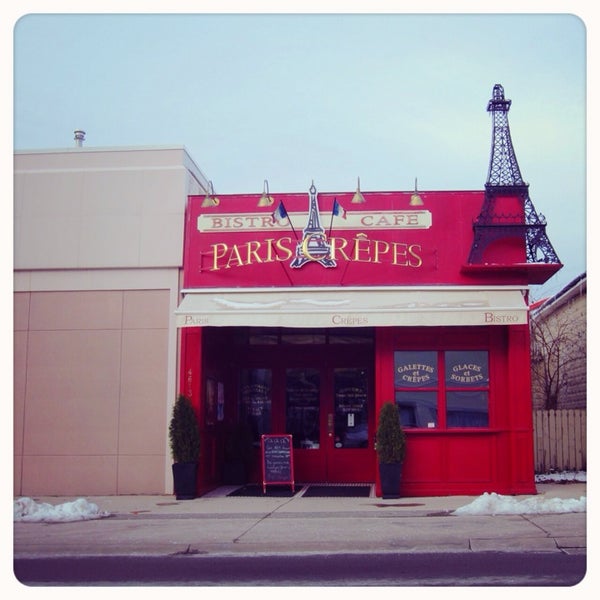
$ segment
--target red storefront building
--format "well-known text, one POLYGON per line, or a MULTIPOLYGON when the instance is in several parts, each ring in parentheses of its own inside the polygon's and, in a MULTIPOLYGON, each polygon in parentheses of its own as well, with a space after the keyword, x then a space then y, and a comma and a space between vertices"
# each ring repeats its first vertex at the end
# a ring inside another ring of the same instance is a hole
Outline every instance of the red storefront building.
POLYGON ((402 477, 403 496, 497 493, 535 494, 528 321, 528 288, 546 281, 562 266, 545 233, 545 221, 535 211, 514 155, 507 116, 511 104, 498 84, 487 107, 493 118, 492 154, 484 191, 366 192, 320 192, 316 181, 303 193, 258 194, 189 196, 186 214, 182 300, 175 313, 180 333, 179 391, 190 398, 198 411, 202 435, 199 493, 224 482, 232 448, 247 438, 248 479, 260 482, 260 435, 292 434, 295 474, 296 482, 378 482, 374 443, 377 415, 384 401, 396 401, 407 433, 407 454, 402 477))

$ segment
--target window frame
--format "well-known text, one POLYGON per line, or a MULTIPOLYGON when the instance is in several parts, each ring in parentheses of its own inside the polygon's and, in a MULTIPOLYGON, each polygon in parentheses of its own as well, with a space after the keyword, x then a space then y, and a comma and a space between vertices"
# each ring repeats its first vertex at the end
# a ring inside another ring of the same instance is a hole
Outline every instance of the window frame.
POLYGON ((491 402, 493 381, 491 363, 491 353, 489 348, 474 347, 466 348, 401 348, 393 350, 393 380, 394 400, 401 409, 398 397, 399 393, 435 393, 437 397, 435 421, 435 426, 420 425, 412 426, 403 422, 403 426, 409 431, 453 432, 466 430, 480 432, 492 430, 493 424, 491 402), (487 404, 486 409, 487 425, 466 425, 448 426, 448 393, 454 392, 472 392, 485 394, 487 404), (409 356, 414 356, 420 353, 436 353, 436 361, 437 375, 435 385, 411 386, 405 386, 397 385, 397 375, 396 371, 398 367, 397 358, 399 353, 404 353, 409 356), (466 385, 448 385, 446 367, 448 358, 447 353, 458 352, 464 353, 475 352, 485 354, 482 358, 487 361, 485 372, 488 378, 480 385, 473 385, 473 381, 466 385))

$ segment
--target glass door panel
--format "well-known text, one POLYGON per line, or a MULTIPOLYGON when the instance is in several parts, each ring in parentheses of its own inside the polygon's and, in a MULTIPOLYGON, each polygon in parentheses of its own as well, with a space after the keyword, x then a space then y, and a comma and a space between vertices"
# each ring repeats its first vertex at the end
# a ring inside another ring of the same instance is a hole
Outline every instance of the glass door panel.
POLYGON ((293 368, 286 370, 286 433, 293 435, 293 443, 295 448, 311 450, 317 450, 321 447, 320 430, 320 395, 321 385, 320 371, 315 368, 293 368))
POLYGON ((334 445, 336 449, 361 448, 367 448, 369 436, 368 429, 368 386, 366 369, 358 368, 337 368, 333 370, 334 388, 335 436, 334 445))
POLYGON ((271 369, 255 368, 249 368, 240 370, 239 420, 239 425, 250 428, 254 446, 259 447, 262 434, 268 434, 272 432, 271 418, 272 412, 272 373, 271 369))

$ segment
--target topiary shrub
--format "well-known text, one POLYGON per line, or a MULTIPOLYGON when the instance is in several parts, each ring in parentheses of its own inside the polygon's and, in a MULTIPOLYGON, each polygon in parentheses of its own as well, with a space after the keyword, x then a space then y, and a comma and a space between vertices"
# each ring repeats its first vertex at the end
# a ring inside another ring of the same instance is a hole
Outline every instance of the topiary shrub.
POLYGON ((400 417, 397 405, 393 402, 385 402, 382 407, 379 414, 378 426, 376 434, 376 448, 378 459, 380 464, 390 464, 403 462, 406 452, 406 437, 400 421, 400 417))
POLYGON ((180 395, 175 402, 172 413, 172 417, 169 426, 169 440, 172 457, 175 463, 197 463, 199 459, 200 449, 200 439, 199 428, 196 414, 190 400, 186 396, 180 395))

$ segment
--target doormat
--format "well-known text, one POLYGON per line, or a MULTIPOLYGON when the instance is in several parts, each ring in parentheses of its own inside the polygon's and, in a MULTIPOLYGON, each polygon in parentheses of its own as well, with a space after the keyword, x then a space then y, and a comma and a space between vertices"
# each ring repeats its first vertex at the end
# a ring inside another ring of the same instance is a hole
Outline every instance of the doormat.
POLYGON ((335 497, 339 498, 344 497, 362 497, 360 498, 370 497, 371 485, 310 485, 307 490, 303 493, 303 497, 335 497))
POLYGON ((300 489, 297 485, 294 492, 292 492, 290 485, 283 486, 281 485, 266 485, 266 493, 263 492, 263 486, 255 484, 248 484, 233 491, 226 495, 229 497, 293 497, 300 489))

